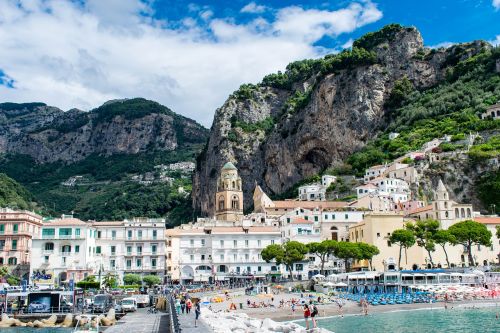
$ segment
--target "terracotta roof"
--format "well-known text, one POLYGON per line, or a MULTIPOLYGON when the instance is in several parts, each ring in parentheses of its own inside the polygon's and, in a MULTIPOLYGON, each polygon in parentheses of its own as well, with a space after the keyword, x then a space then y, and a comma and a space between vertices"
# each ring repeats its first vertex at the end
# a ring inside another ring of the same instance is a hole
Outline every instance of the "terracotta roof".
POLYGON ((432 210, 432 205, 428 205, 424 207, 417 208, 413 210, 408 213, 409 215, 422 212, 432 210))
POLYGON ((292 224, 313 224, 313 222, 300 217, 299 218, 295 218, 291 223, 292 224))
POLYGON ((484 224, 500 224, 500 217, 476 217, 475 216, 474 221, 484 224))
POLYGON ((266 207, 271 209, 274 208, 280 209, 281 208, 302 208, 306 209, 321 208, 338 208, 347 206, 348 204, 347 202, 335 201, 293 201, 272 201, 276 205, 273 207, 266 207))
POLYGON ((92 226, 92 223, 87 223, 80 220, 76 218, 65 218, 61 219, 56 219, 48 221, 44 221, 43 225, 46 226, 71 226, 75 225, 88 226, 92 226))

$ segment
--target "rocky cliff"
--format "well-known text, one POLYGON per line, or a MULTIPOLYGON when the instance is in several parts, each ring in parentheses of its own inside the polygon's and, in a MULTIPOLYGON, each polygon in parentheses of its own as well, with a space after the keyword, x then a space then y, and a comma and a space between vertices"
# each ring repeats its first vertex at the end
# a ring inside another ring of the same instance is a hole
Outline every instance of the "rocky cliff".
POLYGON ((164 106, 154 102, 139 98, 107 102, 100 107, 89 112, 74 109, 66 112, 42 103, 28 103, 24 104, 6 103, 0 104, 0 153, 29 155, 40 163, 61 161, 70 163, 82 160, 93 154, 109 156, 115 154, 135 154, 147 151, 174 151, 188 145, 204 143, 208 133, 206 129, 194 121, 176 114, 164 106))
POLYGON ((353 44, 353 48, 336 55, 329 55, 322 59, 301 61, 289 65, 286 72, 266 76, 259 85, 243 85, 216 111, 208 142, 198 161, 193 183, 193 206, 205 214, 212 214, 214 205, 213 198, 218 173, 225 162, 232 161, 238 168, 243 181, 246 209, 251 206, 251 194, 256 182, 269 194, 278 194, 284 192, 298 181, 339 163, 361 147, 385 128, 390 118, 390 105, 395 104, 393 89, 396 83, 408 79, 414 89, 423 90, 434 86, 445 79, 448 67, 475 55, 490 45, 484 42, 474 42, 436 50, 425 48, 420 34, 415 28, 390 25, 377 32, 365 35, 353 44))

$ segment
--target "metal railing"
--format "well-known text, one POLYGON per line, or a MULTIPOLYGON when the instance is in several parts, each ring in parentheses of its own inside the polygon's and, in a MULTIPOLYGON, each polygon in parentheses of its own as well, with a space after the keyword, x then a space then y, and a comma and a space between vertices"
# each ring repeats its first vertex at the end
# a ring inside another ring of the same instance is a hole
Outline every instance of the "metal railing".
POLYGON ((169 317, 170 317, 170 332, 173 333, 181 333, 181 329, 179 320, 177 312, 175 306, 175 301, 173 296, 171 293, 167 293, 166 295, 168 307, 167 309, 169 317))

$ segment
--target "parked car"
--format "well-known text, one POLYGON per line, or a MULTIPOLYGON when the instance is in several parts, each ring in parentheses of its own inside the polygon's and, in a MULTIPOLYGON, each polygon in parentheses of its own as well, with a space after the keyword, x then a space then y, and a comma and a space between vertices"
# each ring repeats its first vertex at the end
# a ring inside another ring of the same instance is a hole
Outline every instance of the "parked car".
POLYGON ((99 294, 94 297, 93 305, 92 308, 93 312, 97 312, 104 313, 106 312, 113 307, 113 303, 112 296, 108 294, 99 294))
POLYGON ((48 312, 50 311, 50 307, 46 304, 42 303, 38 301, 34 301, 30 303, 28 307, 28 312, 48 312))
POLYGON ((128 297, 130 298, 124 298, 121 303, 122 311, 125 312, 135 312, 137 309, 137 303, 136 298, 132 297, 128 297))

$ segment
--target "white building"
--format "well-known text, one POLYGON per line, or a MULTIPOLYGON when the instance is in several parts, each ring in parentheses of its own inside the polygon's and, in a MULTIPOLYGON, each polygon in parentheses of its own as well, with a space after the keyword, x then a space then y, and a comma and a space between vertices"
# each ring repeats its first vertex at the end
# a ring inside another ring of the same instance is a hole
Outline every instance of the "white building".
POLYGON ((145 218, 135 218, 130 220, 119 221, 97 222, 94 223, 97 233, 96 246, 96 253, 101 259, 104 274, 111 273, 116 274, 122 281, 124 274, 137 274, 142 276, 151 275, 157 275, 164 281, 166 260, 165 253, 165 223, 164 219, 145 218))
POLYGON ((324 187, 328 188, 332 183, 336 182, 337 178, 336 176, 330 175, 323 175, 321 179, 322 179, 321 182, 324 187))
POLYGON ((63 216, 63 218, 44 222, 42 227, 41 238, 33 239, 32 244, 32 251, 30 273, 33 282, 40 285, 68 285, 70 280, 77 282, 83 279, 88 275, 96 274, 99 269, 99 259, 96 255, 96 231, 92 224, 84 222, 70 216, 63 216))
POLYGON ((330 185, 336 181, 337 177, 332 175, 323 175, 321 178, 321 183, 315 183, 306 185, 299 187, 298 192, 299 196, 299 200, 304 201, 326 201, 326 191, 330 185))
POLYGON ((306 201, 324 201, 326 197, 326 188, 320 184, 310 184, 308 185, 300 186, 298 190, 299 196, 299 200, 306 201))
POLYGON ((485 119, 489 118, 494 119, 500 119, 500 103, 498 103, 496 104, 491 106, 485 111, 481 114, 481 119, 485 119))
POLYGON ((251 226, 247 225, 233 226, 219 226, 216 220, 211 223, 183 225, 166 231, 168 274, 169 280, 183 283, 224 281, 228 283, 239 282, 252 279, 257 280, 273 276, 277 276, 281 274, 280 268, 273 263, 266 263, 261 257, 261 251, 268 245, 281 243, 281 234, 279 228, 267 226, 251 226))
POLYGON ((366 169, 364 177, 364 181, 367 182, 378 177, 382 176, 387 168, 387 166, 385 165, 376 165, 366 169))
POLYGON ((359 199, 370 194, 377 194, 378 192, 378 188, 376 185, 369 183, 370 184, 366 184, 358 186, 355 188, 357 196, 358 200, 359 199))
POLYGON ((379 177, 369 180, 367 184, 361 185, 355 188, 358 200, 362 198, 369 195, 374 196, 389 196, 394 203, 405 202, 410 199, 410 191, 409 186, 407 182, 403 180, 395 178, 388 178, 379 177))

